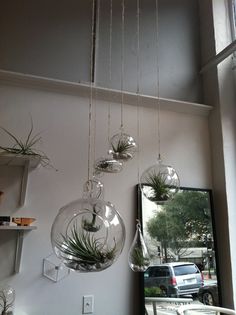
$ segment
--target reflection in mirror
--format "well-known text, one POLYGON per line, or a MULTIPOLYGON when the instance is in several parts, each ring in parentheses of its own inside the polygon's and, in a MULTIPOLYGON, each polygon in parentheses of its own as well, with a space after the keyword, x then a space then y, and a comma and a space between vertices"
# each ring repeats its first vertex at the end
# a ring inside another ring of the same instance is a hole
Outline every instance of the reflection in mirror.
POLYGON ((181 188, 174 198, 164 205, 157 205, 149 200, 139 191, 141 202, 140 220, 142 225, 144 239, 149 251, 151 263, 149 267, 142 276, 144 301, 143 314, 156 314, 154 308, 161 307, 159 302, 167 302, 177 298, 179 302, 186 298, 193 303, 201 303, 211 305, 219 305, 215 251, 215 245, 213 229, 212 214, 211 191, 207 190, 187 188, 181 188))

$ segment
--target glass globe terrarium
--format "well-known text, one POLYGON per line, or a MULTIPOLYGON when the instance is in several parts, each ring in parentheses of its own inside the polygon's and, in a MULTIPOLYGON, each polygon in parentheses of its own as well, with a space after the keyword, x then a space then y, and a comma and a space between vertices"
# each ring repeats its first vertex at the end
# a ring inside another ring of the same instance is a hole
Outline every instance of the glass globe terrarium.
POLYGON ((109 153, 112 154, 112 155, 114 159, 123 161, 127 161, 133 158, 137 149, 137 146, 135 141, 133 137, 125 133, 121 132, 113 136, 110 141, 110 148, 109 153))
POLYGON ((74 201, 61 208, 53 223, 51 231, 51 240, 53 249, 55 253, 62 261, 66 267, 79 272, 94 272, 103 270, 111 266, 117 260, 123 249, 125 238, 125 227, 122 218, 111 203, 95 197, 93 193, 89 195, 86 190, 82 198, 74 201))
POLYGON ((141 231, 141 226, 139 220, 137 220, 138 222, 136 225, 136 231, 135 236, 130 249, 129 252, 128 260, 130 268, 135 272, 145 272, 149 266, 150 264, 150 257, 143 237, 141 231))
POLYGON ((116 159, 111 156, 107 156, 109 157, 104 157, 100 158, 95 161, 94 167, 96 174, 103 173, 117 173, 123 170, 123 162, 116 159))
POLYGON ((158 204, 163 204, 169 200, 171 200, 178 191, 179 189, 180 183, 178 175, 175 169, 171 166, 166 165, 162 164, 161 159, 158 159, 157 163, 149 168, 141 174, 140 182, 140 186, 141 190, 146 198, 158 204))

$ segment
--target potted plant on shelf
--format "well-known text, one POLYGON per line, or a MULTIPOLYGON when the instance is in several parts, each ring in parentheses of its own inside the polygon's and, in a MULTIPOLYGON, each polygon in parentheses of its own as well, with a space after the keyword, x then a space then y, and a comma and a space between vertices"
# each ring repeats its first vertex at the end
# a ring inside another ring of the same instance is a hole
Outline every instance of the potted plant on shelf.
POLYGON ((0 144, 0 155, 4 155, 8 157, 12 157, 12 158, 21 156, 34 158, 39 160, 39 163, 44 167, 53 167, 50 162, 50 160, 48 156, 43 152, 35 148, 35 145, 41 141, 41 138, 40 133, 34 134, 33 133, 33 123, 31 118, 31 127, 29 132, 25 140, 23 141, 18 138, 12 133, 5 128, 0 126, 0 129, 8 135, 13 141, 13 145, 11 146, 1 146, 0 144))

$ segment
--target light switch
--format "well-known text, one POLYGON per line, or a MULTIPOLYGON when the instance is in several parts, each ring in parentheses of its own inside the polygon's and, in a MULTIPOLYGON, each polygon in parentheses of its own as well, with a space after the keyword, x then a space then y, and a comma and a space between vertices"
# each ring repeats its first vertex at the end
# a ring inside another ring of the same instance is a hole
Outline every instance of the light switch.
POLYGON ((92 314, 94 311, 94 296, 92 295, 84 295, 83 298, 83 312, 81 313, 86 314, 92 314))

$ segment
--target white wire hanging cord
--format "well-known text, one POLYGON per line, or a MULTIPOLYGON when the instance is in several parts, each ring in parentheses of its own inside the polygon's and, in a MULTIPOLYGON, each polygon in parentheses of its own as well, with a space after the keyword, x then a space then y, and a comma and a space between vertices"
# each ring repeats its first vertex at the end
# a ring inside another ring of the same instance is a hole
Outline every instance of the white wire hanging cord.
POLYGON ((156 34, 156 63, 157 69, 156 73, 157 89, 157 140, 158 156, 158 160, 161 160, 161 145, 160 126, 160 80, 159 75, 160 77, 159 60, 159 22, 158 15, 159 7, 158 0, 155 0, 155 10, 156 34))
MULTIPOLYGON (((93 48, 95 54, 95 52, 95 48, 98 53, 99 51, 99 43, 100 23, 100 0, 95 0, 94 15, 94 20, 93 25, 94 23, 94 32, 93 43, 94 47, 93 48)), ((94 115, 93 113, 94 118, 93 131, 93 147, 92 158, 93 164, 95 164, 96 150, 96 126, 97 120, 96 122, 97 112, 97 91, 95 90, 94 104, 93 109, 94 115)), ((96 62, 95 55, 93 57, 93 65, 94 85, 95 83, 95 70, 96 62)))
MULTIPOLYGON (((113 2, 114 1, 110 0, 110 16, 109 33, 109 78, 110 90, 112 87, 112 38, 113 20, 113 2)), ((111 123, 110 125, 111 117, 111 104, 109 101, 108 108, 108 146, 110 142, 110 129, 111 123)), ((112 95, 112 92, 111 93, 112 95)))
POLYGON ((92 8, 91 27, 91 42, 90 61, 90 91, 89 110, 89 132, 88 151, 88 171, 87 178, 88 176, 88 181, 90 180, 91 170, 91 161, 92 153, 91 149, 92 137, 92 115, 93 95, 93 68, 94 58, 93 60, 94 49, 94 45, 95 27, 95 23, 94 25, 95 19, 95 0, 92 0, 92 8))
POLYGON ((140 4, 139 0, 137 0, 137 10, 136 14, 137 26, 137 142, 139 145, 138 152, 137 150, 138 169, 138 175, 137 173, 138 179, 138 183, 140 180, 140 4))
POLYGON ((120 129, 122 133, 124 130, 123 114, 124 110, 124 54, 125 38, 124 34, 125 26, 125 4, 124 0, 122 0, 122 10, 121 33, 121 42, 122 40, 121 47, 121 120, 120 129))

